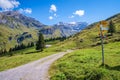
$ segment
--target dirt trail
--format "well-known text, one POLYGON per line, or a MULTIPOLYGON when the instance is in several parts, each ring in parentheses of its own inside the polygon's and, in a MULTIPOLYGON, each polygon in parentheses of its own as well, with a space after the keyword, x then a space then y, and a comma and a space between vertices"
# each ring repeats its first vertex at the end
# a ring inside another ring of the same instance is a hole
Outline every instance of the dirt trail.
POLYGON ((48 71, 51 64, 58 59, 62 57, 66 54, 72 52, 71 50, 67 50, 66 52, 62 52, 48 56, 36 61, 23 65, 9 70, 0 72, 0 80, 49 80, 49 78, 48 71))

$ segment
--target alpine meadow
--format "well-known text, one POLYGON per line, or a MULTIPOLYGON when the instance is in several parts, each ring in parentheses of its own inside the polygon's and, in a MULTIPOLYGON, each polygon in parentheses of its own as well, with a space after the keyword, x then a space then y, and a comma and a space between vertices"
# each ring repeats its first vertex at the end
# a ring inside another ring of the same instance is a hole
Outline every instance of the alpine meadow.
POLYGON ((100 0, 102 1, 94 0, 89 1, 87 0, 58 0, 59 1, 53 0, 38 0, 34 1, 30 0, 26 1, 22 0, 0 0, 0 80, 120 80, 120 9, 119 7, 120 1, 116 0, 112 1, 108 0, 100 0))

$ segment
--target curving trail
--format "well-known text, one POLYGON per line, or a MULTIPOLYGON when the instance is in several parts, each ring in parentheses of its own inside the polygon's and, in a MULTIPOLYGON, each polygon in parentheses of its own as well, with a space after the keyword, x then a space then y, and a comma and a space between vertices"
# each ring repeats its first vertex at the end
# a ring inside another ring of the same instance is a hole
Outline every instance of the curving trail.
POLYGON ((0 80, 49 80, 49 78, 48 71, 51 64, 58 59, 62 57, 66 54, 72 52, 71 50, 67 50, 66 52, 62 52, 48 56, 36 61, 23 65, 9 70, 0 72, 0 80))

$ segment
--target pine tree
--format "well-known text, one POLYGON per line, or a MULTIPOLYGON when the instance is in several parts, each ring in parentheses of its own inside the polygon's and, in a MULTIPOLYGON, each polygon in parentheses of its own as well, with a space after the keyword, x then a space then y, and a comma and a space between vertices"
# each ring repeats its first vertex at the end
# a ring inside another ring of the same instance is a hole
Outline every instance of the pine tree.
POLYGON ((27 48, 26 47, 23 43, 20 45, 20 49, 19 50, 27 48))
POLYGON ((39 33, 38 42, 37 40, 36 46, 36 50, 38 50, 43 51, 43 50, 45 47, 44 37, 43 37, 42 33, 39 33))
POLYGON ((34 46, 34 42, 31 42, 30 47, 33 47, 34 46))
POLYGON ((18 45, 15 45, 15 51, 18 50, 18 45))
POLYGON ((10 47, 9 52, 12 52, 12 48, 11 49, 10 47))
POLYGON ((3 50, 1 48, 0 52, 0 56, 4 55, 3 54, 3 50))
POLYGON ((117 32, 116 31, 115 27, 112 21, 110 21, 109 26, 109 27, 108 33, 112 33, 111 34, 112 37, 113 33, 117 32))
POLYGON ((4 54, 5 56, 7 54, 7 50, 5 48, 3 52, 4 54))
POLYGON ((12 53, 13 49, 11 47, 9 50, 9 55, 12 56, 14 54, 12 53))
POLYGON ((31 47, 31 43, 28 43, 27 48, 31 47))

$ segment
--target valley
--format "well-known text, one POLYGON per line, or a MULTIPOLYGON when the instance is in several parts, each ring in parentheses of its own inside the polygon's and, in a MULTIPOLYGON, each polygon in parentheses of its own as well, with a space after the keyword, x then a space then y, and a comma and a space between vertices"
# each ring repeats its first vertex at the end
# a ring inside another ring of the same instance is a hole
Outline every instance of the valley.
POLYGON ((67 52, 61 52, 48 56, 38 60, 22 66, 5 71, 1 72, 0 73, 0 79, 5 80, 9 79, 12 80, 20 80, 18 79, 27 80, 32 80, 30 79, 35 80, 39 80, 40 79, 45 80, 49 80, 49 78, 48 71, 50 66, 53 62, 66 54, 70 53, 71 52, 73 51, 69 50, 65 51, 67 52))
MULTIPOLYGON (((23 15, 15 11, 11 12, 7 11, 9 12, 0 13, 0 50, 6 50, 6 53, 4 52, 5 55, 0 56, 0 79, 7 80, 8 80, 6 76, 10 73, 9 72, 4 75, 4 71, 11 71, 20 67, 18 66, 23 66, 28 65, 28 66, 30 70, 30 63, 35 63, 32 61, 40 61, 43 59, 42 64, 36 64, 34 65, 40 65, 37 67, 40 71, 37 72, 33 66, 32 69, 34 71, 28 71, 28 73, 23 69, 23 73, 30 74, 36 74, 35 78, 29 76, 22 80, 28 80, 30 79, 35 80, 39 80, 41 76, 40 75, 40 74, 49 77, 50 80, 119 80, 120 78, 120 49, 119 51, 120 43, 120 14, 113 15, 112 17, 106 19, 105 21, 109 23, 108 27, 110 27, 110 21, 114 22, 112 23, 115 27, 115 32, 111 33, 105 32, 104 35, 103 39, 105 54, 105 63, 104 67, 102 64, 101 55, 101 48, 100 31, 99 33, 100 29, 98 26, 101 22, 96 22, 89 25, 85 22, 77 22, 73 24, 69 23, 59 22, 59 23, 52 26, 46 25, 39 22, 32 18, 23 15), (43 34, 45 43, 45 45, 53 45, 51 46, 46 48, 45 47, 43 51, 37 50, 36 49, 36 45, 38 38, 39 32, 43 34), (21 47, 27 47, 22 49, 14 50, 12 52, 12 56, 9 52, 10 48, 14 48, 18 47, 18 45, 21 47), (31 42, 33 42, 34 46, 29 47, 28 44, 30 45, 31 42), (46 70, 47 71, 39 72, 43 70, 46 69, 46 70), (47 69, 43 66, 46 66, 47 64, 47 69), (50 59, 46 58, 50 56, 50 59), (68 50, 72 50, 72 52, 70 51, 68 50), (69 54, 66 53, 69 52, 69 54)), ((20 80, 16 78, 18 76, 11 77, 10 75, 9 79, 16 80, 20 80)), ((19 73, 22 70, 18 70, 19 73)), ((16 74, 17 72, 13 73, 16 74)), ((12 72, 11 75, 13 75, 12 72)), ((21 78, 20 75, 19 78, 21 78)))
POLYGON ((5 50, 9 51, 9 49, 17 45, 19 45, 23 43, 23 44, 27 45, 32 42, 36 42, 39 31, 40 32, 44 35, 45 39, 48 39, 53 38, 51 39, 62 37, 68 37, 78 32, 80 32, 80 30, 83 30, 88 24, 85 22, 79 22, 74 24, 66 23, 61 22, 61 23, 53 25, 54 26, 49 26, 41 23, 33 18, 29 17, 26 16, 22 14, 18 11, 7 11, 5 12, 0 12, 0 50, 3 49, 1 50, 7 49, 5 50))

